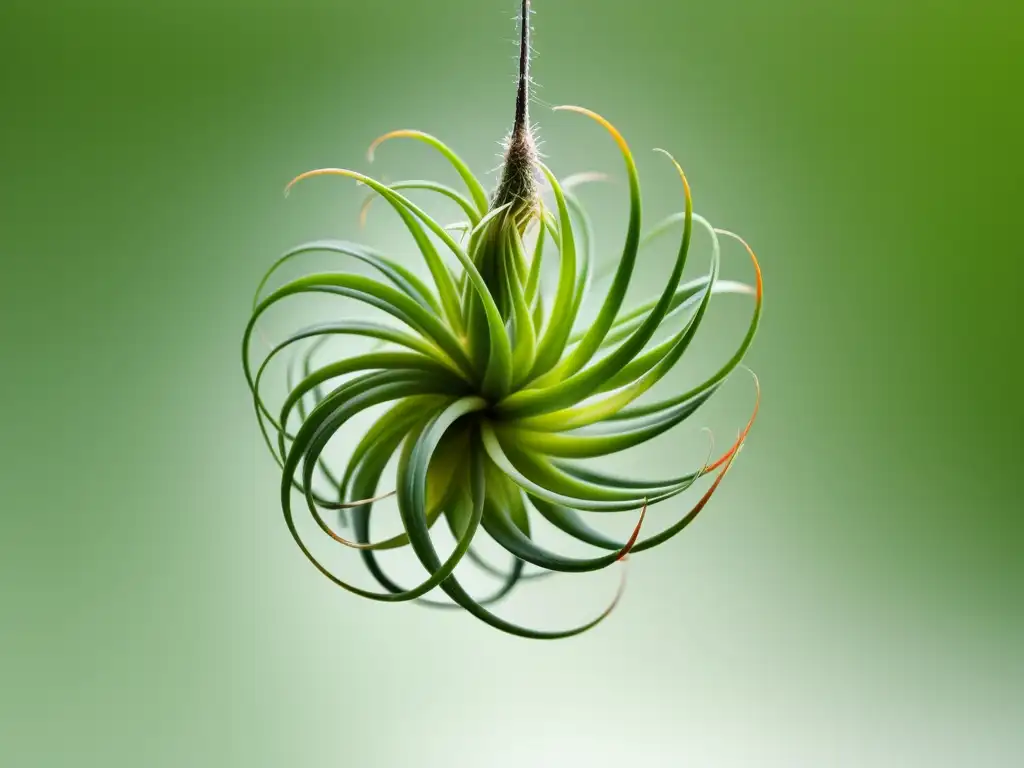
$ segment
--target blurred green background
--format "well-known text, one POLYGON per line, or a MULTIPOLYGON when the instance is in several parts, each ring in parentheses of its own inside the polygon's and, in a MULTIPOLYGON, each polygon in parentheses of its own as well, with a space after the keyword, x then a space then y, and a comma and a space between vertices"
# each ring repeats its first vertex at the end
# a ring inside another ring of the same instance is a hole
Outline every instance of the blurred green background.
MULTIPOLYGON (((358 232, 359 189, 341 180, 313 182, 285 201, 281 189, 299 171, 332 164, 366 170, 365 146, 384 130, 414 126, 440 135, 482 174, 494 168, 512 113, 515 25, 513 0, 394 0, 380 4, 319 0, 232 0, 71 3, 7 0, 0 7, 0 327, 4 415, 0 443, 0 766, 626 766, 1007 766, 1024 764, 1024 527, 1021 521, 1021 265, 1024 6, 1012 0, 718 1, 535 0, 537 119, 555 172, 609 171, 613 180, 584 194, 599 215, 602 258, 613 259, 621 241, 625 193, 615 149, 597 127, 545 104, 581 103, 612 119, 636 149, 651 221, 680 207, 678 182, 649 147, 670 148, 688 170, 699 212, 747 237, 760 253, 766 281, 765 320, 748 362, 764 384, 763 412, 735 469, 698 523, 671 544, 632 560, 625 603, 598 631, 566 643, 530 643, 498 634, 467 616, 365 602, 335 590, 300 558, 279 517, 276 469, 258 438, 237 349, 256 281, 285 246, 324 236, 363 238, 412 262, 413 252, 383 208, 358 232)), ((603 573, 527 587, 507 607, 508 615, 551 628, 594 614, 615 585, 603 573)), ((381 151, 373 172, 393 178, 451 174, 422 146, 398 143, 381 151)), ((737 337, 750 305, 722 298, 695 359, 712 364, 737 337)), ((749 413, 750 384, 738 377, 699 420, 725 442, 749 413)), ((701 439, 696 426, 629 459, 638 473, 666 470, 701 439)), ((657 289, 667 259, 648 256, 637 279, 637 295, 657 289)), ((726 275, 749 279, 741 251, 728 251, 726 275)))

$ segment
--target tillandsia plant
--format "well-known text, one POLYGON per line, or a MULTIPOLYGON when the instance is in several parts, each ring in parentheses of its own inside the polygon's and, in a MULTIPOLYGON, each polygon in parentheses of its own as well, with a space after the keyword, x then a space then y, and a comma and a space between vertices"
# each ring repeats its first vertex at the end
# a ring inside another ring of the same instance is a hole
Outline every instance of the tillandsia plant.
POLYGON ((629 216, 624 245, 605 295, 591 295, 595 240, 586 210, 572 190, 581 177, 561 181, 540 159, 530 121, 530 2, 521 4, 521 50, 514 126, 508 138, 500 180, 492 196, 451 149, 435 137, 411 129, 389 133, 372 144, 369 159, 384 140, 417 139, 440 153, 463 181, 465 193, 429 180, 385 184, 355 171, 333 168, 305 172, 290 183, 327 174, 354 179, 390 206, 407 229, 429 273, 428 281, 369 247, 338 241, 317 241, 296 247, 281 257, 260 284, 243 341, 244 365, 264 439, 282 469, 281 502, 286 523, 300 550, 323 575, 347 591, 374 600, 462 608, 499 630, 528 638, 561 639, 587 631, 607 617, 620 598, 624 578, 609 608, 582 626, 552 632, 527 629, 497 616, 492 606, 525 579, 547 574, 593 572, 672 539, 696 518, 731 467, 753 424, 754 415, 723 456, 683 475, 656 480, 611 475, 582 461, 616 454, 645 443, 686 422, 740 366, 758 328, 762 304, 761 276, 754 254, 738 236, 716 228, 694 212, 685 173, 666 151, 681 180, 682 211, 642 234, 640 185, 633 157, 622 135, 603 117, 580 107, 560 107, 598 122, 611 136, 624 159, 629 191, 629 216), (753 295, 755 307, 745 336, 724 365, 698 386, 654 402, 636 402, 680 362, 705 318, 712 297, 723 292, 753 295), (322 293, 357 301, 383 312, 384 320, 340 319, 299 330, 274 347, 258 367, 249 359, 252 338, 261 315, 283 300, 322 293), (297 530, 292 498, 297 492, 325 537, 357 551, 383 592, 359 588, 339 578, 315 557, 297 530), (642 246, 681 223, 679 250, 660 296, 629 310, 622 307, 642 246), (270 277, 285 264, 310 251, 354 259, 379 273, 381 279, 348 272, 311 273, 265 293, 270 277), (640 535, 647 508, 681 495, 704 476, 714 476, 709 489, 673 524, 646 539, 640 535), (289 379, 287 395, 275 415, 261 393, 261 382, 273 357, 305 348, 298 361, 301 380, 289 379), (341 471, 324 456, 329 442, 358 414, 378 406, 387 407, 364 432, 341 471), (530 530, 538 515, 563 533, 606 553, 590 558, 565 557, 537 543, 530 530), (376 553, 409 546, 429 576, 414 588, 401 585, 384 572, 376 553), (721 239, 741 242, 754 262, 755 285, 719 279, 721 239), (467 221, 445 228, 403 194, 407 189, 434 193, 459 206, 467 221), (682 282, 695 224, 706 229, 712 243, 710 269, 700 279, 682 282), (371 510, 394 495, 404 532, 385 541, 370 541, 371 510), (316 367, 311 358, 328 338, 361 337, 374 341, 372 349, 316 367), (501 578, 500 587, 486 599, 473 597, 454 572, 464 559, 501 578), (591 525, 596 516, 632 512, 639 519, 628 541, 615 540, 591 525), (494 566, 474 546, 483 532, 513 557, 507 572, 494 566), (439 552, 431 532, 443 517, 456 543, 446 558, 439 552), (393 457, 397 458, 397 489, 381 495, 377 485, 393 457), (338 510, 339 526, 352 525, 353 539, 342 537, 325 517, 325 510, 338 510), (541 267, 557 254, 557 276, 550 280, 541 267), (581 308, 592 300, 596 313, 583 323, 581 308), (452 602, 425 599, 438 587, 452 602))

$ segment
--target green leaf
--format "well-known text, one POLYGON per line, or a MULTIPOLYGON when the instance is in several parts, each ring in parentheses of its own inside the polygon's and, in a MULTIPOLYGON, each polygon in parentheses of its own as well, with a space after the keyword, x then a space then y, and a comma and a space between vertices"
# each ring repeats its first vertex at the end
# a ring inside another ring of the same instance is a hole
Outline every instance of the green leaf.
POLYGON ((580 342, 547 381, 537 382, 543 387, 555 379, 561 379, 578 371, 589 361, 600 346, 616 317, 623 301, 631 279, 638 251, 641 225, 641 197, 638 174, 630 149, 621 134, 604 118, 588 110, 576 107, 561 107, 585 115, 598 122, 609 132, 619 148, 626 165, 629 187, 630 211, 625 244, 613 282, 597 316, 580 342))
POLYGON ((565 199, 570 209, 580 223, 581 237, 581 246, 578 250, 582 257, 580 264, 580 275, 577 281, 573 302, 572 316, 574 326, 578 318, 585 299, 591 288, 592 282, 592 271, 595 258, 594 253, 594 244, 595 240, 592 222, 585 209, 577 197, 569 192, 565 192, 565 199))
MULTIPOLYGON (((470 226, 474 225, 480 220, 480 214, 471 202, 453 189, 445 185, 427 180, 404 180, 388 184, 389 188, 396 191, 407 190, 422 190, 435 192, 453 201, 466 213, 469 220, 470 226)), ((374 191, 364 199, 361 220, 365 225, 365 216, 370 205, 378 196, 374 191)))
POLYGON ((455 169, 466 185, 476 206, 479 216, 484 215, 488 209, 489 203, 485 190, 464 162, 460 159, 458 155, 437 138, 423 132, 414 130, 399 130, 387 133, 374 141, 369 149, 368 156, 372 163, 377 148, 386 141, 396 138, 412 138, 428 144, 440 152, 455 169))
POLYGON ((560 259, 560 268, 557 292, 550 318, 541 335, 531 376, 536 377, 548 372, 558 361, 564 351, 573 321, 575 283, 576 279, 576 252, 571 217, 561 188, 554 174, 542 163, 541 168, 554 192, 559 213, 558 243, 560 259))
MULTIPOLYGON (((649 486, 630 484, 621 485, 614 482, 596 482, 553 463, 544 456, 506 444, 501 446, 511 463, 524 477, 550 491, 575 500, 570 506, 586 510, 589 504, 596 502, 626 502, 624 509, 640 508, 646 499, 652 504, 675 495, 685 489, 697 475, 692 475, 649 486)), ((601 477, 594 472, 594 477, 601 477)))
POLYGON ((625 545, 613 554, 592 558, 572 558, 558 554, 535 543, 530 536, 516 525, 506 506, 491 499, 485 506, 483 525, 486 532, 506 549, 517 557, 527 562, 550 571, 569 573, 592 572, 603 569, 621 560, 632 545, 625 545))
POLYGON ((491 461, 498 466, 505 475, 526 492, 544 499, 550 502, 588 511, 599 512, 612 512, 629 511, 639 509, 645 500, 641 497, 631 496, 626 500, 593 500, 580 498, 555 491, 529 477, 516 466, 506 454, 491 425, 484 423, 481 427, 481 434, 485 450, 491 461))
POLYGON ((519 386, 529 375, 536 357, 537 341, 529 306, 521 282, 512 275, 513 261, 523 253, 523 246, 518 230, 514 227, 508 227, 506 236, 505 253, 506 288, 509 294, 512 311, 514 338, 512 363, 513 373, 512 386, 519 386))
POLYGON ((403 373, 422 373, 431 381, 432 393, 451 395, 461 394, 465 387, 464 383, 430 358, 415 353, 383 352, 351 357, 321 367, 298 383, 289 394, 282 405, 281 420, 282 429, 288 414, 302 396, 324 382, 351 373, 367 370, 376 370, 403 373))
POLYGON ((440 312, 436 299, 429 289, 418 277, 401 265, 364 246, 344 241, 332 240, 318 240, 294 247, 281 256, 264 276, 259 284, 254 297, 253 310, 259 305, 259 297, 272 275, 287 263, 304 254, 320 252, 325 252, 348 256, 374 267, 405 294, 431 311, 440 312))
POLYGON ((532 258, 530 262, 525 291, 526 300, 532 307, 538 295, 547 228, 545 224, 546 216, 545 210, 541 206, 539 214, 540 221, 532 258))
POLYGON ((251 317, 243 338, 243 360, 246 359, 251 335, 256 322, 267 309, 287 297, 310 293, 326 293, 353 299, 377 308, 398 319, 435 343, 459 369, 469 375, 472 367, 458 339, 446 325, 432 313, 400 291, 365 276, 339 273, 311 274, 297 279, 272 292, 258 305, 251 317))
POLYGON ((512 439, 526 448, 551 456, 570 458, 592 458, 611 455, 645 443, 675 427, 690 416, 714 394, 718 386, 714 386, 686 401, 657 413, 638 418, 626 424, 604 424, 600 430, 582 430, 566 433, 541 432, 514 427, 501 427, 502 434, 509 432, 513 433, 512 439))

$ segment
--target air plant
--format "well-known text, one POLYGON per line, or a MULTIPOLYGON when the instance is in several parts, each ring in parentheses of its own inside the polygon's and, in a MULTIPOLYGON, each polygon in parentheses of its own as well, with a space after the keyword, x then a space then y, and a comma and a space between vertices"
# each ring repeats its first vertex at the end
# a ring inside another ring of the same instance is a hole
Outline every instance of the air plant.
POLYGON ((722 482, 750 431, 758 409, 723 456, 677 477, 653 480, 611 475, 583 461, 613 455, 645 443, 682 424, 713 396, 739 366, 755 335, 763 306, 761 276, 754 253, 739 236, 714 227, 695 212, 683 168, 664 152, 679 174, 684 209, 641 235, 641 188, 633 156, 622 135, 604 118, 580 106, 556 108, 590 118, 610 134, 624 159, 629 191, 629 219, 621 255, 592 320, 580 323, 583 302, 591 301, 595 242, 587 212, 572 189, 579 178, 561 181, 539 157, 529 116, 530 2, 522 0, 521 49, 515 116, 497 189, 491 196, 460 158, 438 138, 413 130, 394 131, 373 142, 369 158, 384 141, 403 137, 425 143, 447 160, 461 179, 466 193, 428 180, 385 184, 356 171, 333 168, 305 172, 287 186, 318 175, 352 178, 394 209, 422 257, 430 280, 368 247, 340 241, 318 241, 293 248, 275 263, 260 284, 243 341, 244 365, 264 439, 282 469, 281 502, 287 526, 301 551, 322 574, 343 589, 369 599, 462 608, 497 629, 523 637, 553 639, 578 635, 606 619, 622 594, 622 584, 607 610, 582 626, 553 632, 528 629, 499 617, 491 608, 519 583, 538 574, 593 572, 672 539, 692 522, 722 482), (653 402, 635 403, 679 363, 705 318, 712 296, 723 293, 752 294, 756 303, 745 337, 724 366, 694 388, 653 402), (351 299, 381 311, 389 320, 341 319, 302 329, 273 347, 257 369, 248 354, 258 319, 286 298, 325 294, 351 299), (342 581, 314 556, 297 530, 292 499, 297 491, 325 536, 358 552, 382 591, 367 590, 342 581), (681 243, 661 294, 629 311, 622 306, 642 246, 681 223, 681 243), (307 274, 263 295, 270 278, 283 264, 312 251, 353 259, 375 270, 380 279, 350 272, 307 274), (308 343, 300 380, 288 382, 288 393, 275 416, 260 391, 271 359, 308 343), (706 475, 714 475, 712 485, 682 517, 656 535, 640 537, 647 508, 677 497, 706 475), (340 473, 325 457, 326 446, 356 415, 380 405, 388 406, 358 441, 340 473), (538 544, 530 532, 537 515, 566 534, 606 553, 590 558, 565 557, 538 544), (413 588, 396 583, 382 568, 376 552, 410 547, 429 576, 413 588), (755 264, 755 286, 719 279, 721 238, 739 240, 755 264), (467 217, 462 227, 444 227, 402 193, 408 189, 434 193, 456 204, 467 217), (311 357, 326 339, 357 336, 376 341, 373 350, 314 367, 311 357), (404 533, 383 541, 370 541, 370 518, 375 504, 394 494, 404 533), (499 589, 485 600, 472 597, 454 572, 464 558, 503 579, 499 589), (713 247, 709 271, 697 280, 682 282, 695 224, 708 230, 713 247), (639 519, 628 541, 614 540, 590 524, 601 515, 633 512, 639 519), (483 532, 513 556, 508 572, 492 566, 473 546, 483 532), (324 510, 347 510, 355 539, 345 539, 326 521, 324 510), (456 542, 443 559, 430 533, 443 517, 456 542), (397 489, 380 495, 379 481, 392 458, 397 456, 397 489), (548 292, 542 264, 556 253, 558 269, 548 292), (424 599, 438 587, 452 602, 424 599), (326 480, 329 494, 314 489, 316 477, 326 480))

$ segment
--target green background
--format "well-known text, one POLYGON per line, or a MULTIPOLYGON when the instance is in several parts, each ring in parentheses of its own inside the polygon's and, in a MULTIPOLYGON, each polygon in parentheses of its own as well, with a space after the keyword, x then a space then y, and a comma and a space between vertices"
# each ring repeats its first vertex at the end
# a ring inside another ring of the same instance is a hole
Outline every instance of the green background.
MULTIPOLYGON (((602 258, 615 259, 625 213, 621 165, 608 138, 578 115, 549 113, 545 104, 578 103, 602 112, 622 130, 637 154, 651 221, 680 207, 678 182, 650 147, 670 148, 689 172, 698 211, 747 237, 761 256, 766 288, 765 321, 748 361, 763 383, 763 412, 735 469, 699 522, 671 544, 631 560, 627 597, 610 621, 581 639, 545 644, 504 637, 467 616, 365 602, 334 589, 302 560, 279 518, 276 469, 258 438, 237 350, 259 276, 285 246, 324 236, 363 238, 412 262, 413 252, 383 208, 358 232, 359 189, 341 180, 312 182, 285 201, 282 186, 299 171, 330 164, 366 170, 365 145, 390 128, 417 127, 444 137, 482 175, 497 165, 498 142, 511 121, 515 30, 512 0, 258 1, 56 3, 5 1, 0 8, 0 388, 3 406, 0 456, 0 763, 5 766, 653 766, 1010 766, 1024 763, 1024 526, 1022 516, 1021 267, 1024 6, 1011 0, 719 1, 535 0, 537 102, 533 109, 555 172, 609 171, 612 182, 584 193, 598 215, 602 258)), ((508 615, 544 627, 563 627, 600 609, 616 577, 599 573, 527 587, 507 605, 508 615)), ((721 445, 746 420, 752 387, 738 376, 694 425, 630 458, 627 471, 668 470, 713 427, 721 445)), ((423 146, 400 142, 381 151, 373 171, 387 178, 451 175, 423 146)), ((723 297, 692 365, 711 364, 737 337, 750 303, 723 297)), ((637 279, 638 295, 656 290, 669 262, 648 254, 637 279)), ((741 251, 727 251, 725 274, 749 279, 741 251)))

